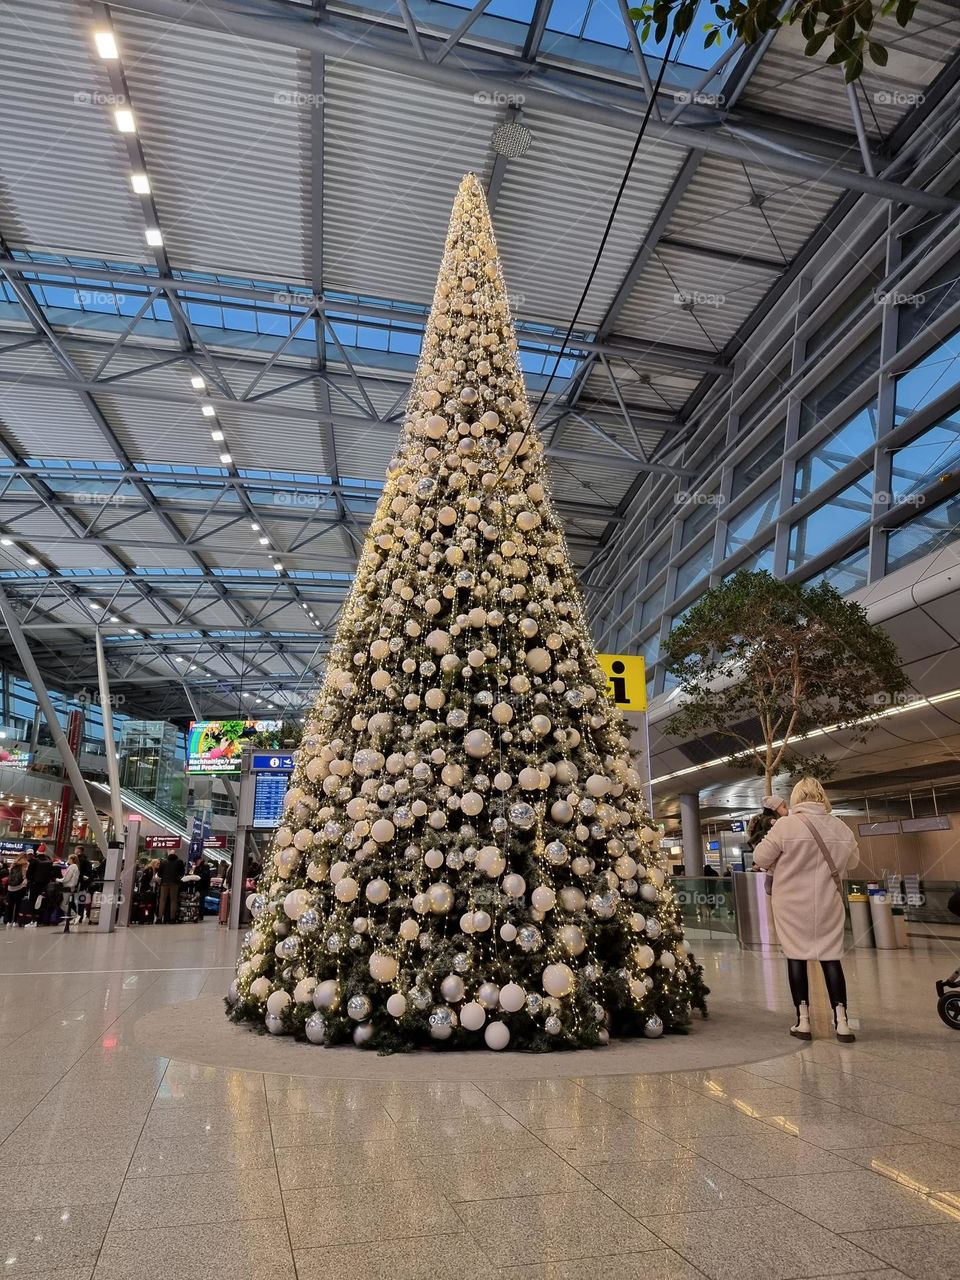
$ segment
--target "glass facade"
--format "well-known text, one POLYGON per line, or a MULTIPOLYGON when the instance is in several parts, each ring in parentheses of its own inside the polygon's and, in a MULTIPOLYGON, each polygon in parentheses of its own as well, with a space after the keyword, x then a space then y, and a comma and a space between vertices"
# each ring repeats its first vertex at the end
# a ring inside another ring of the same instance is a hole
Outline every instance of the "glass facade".
MULTIPOLYGON (((916 293, 879 296, 862 279, 837 303, 835 316, 812 335, 784 332, 783 342, 792 355, 767 351, 752 367, 753 381, 734 388, 725 404, 717 400, 684 444, 664 459, 685 469, 683 480, 646 479, 618 536, 618 556, 607 559, 619 576, 615 607, 595 628, 601 649, 646 654, 653 696, 671 687, 655 658, 668 631, 693 598, 741 568, 814 583, 825 582, 848 595, 960 538, 960 282, 960 254, 940 265, 929 289, 919 280, 916 293), (928 325, 942 321, 949 307, 957 308, 949 334, 930 335, 928 325), (942 411, 931 421, 933 405, 942 411)), ((924 243, 915 221, 908 225, 911 252, 924 243)))

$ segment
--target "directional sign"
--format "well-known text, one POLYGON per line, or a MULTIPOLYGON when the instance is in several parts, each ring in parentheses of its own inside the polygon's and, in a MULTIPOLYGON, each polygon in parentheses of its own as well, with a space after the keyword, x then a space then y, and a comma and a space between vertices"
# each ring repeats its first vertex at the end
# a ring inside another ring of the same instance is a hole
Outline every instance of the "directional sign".
POLYGON ((149 850, 178 850, 181 846, 182 842, 181 837, 177 836, 147 836, 145 842, 145 847, 149 850))
POLYGON ((292 773, 294 766, 293 754, 253 753, 251 765, 252 772, 276 773, 292 773))
POLYGON ((647 706, 645 664, 643 657, 632 655, 608 654, 597 654, 598 663, 608 678, 608 694, 619 708, 626 711, 644 712, 647 706))

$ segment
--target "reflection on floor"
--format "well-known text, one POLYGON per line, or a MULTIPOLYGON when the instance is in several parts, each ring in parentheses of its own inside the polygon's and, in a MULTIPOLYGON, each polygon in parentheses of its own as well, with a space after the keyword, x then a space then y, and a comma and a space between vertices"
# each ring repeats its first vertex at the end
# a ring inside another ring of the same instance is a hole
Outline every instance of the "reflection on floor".
MULTIPOLYGON (((831 1038, 823 1004, 816 1009, 818 1038, 799 1053, 738 1067, 640 1076, 605 1075, 602 1050, 589 1077, 488 1083, 431 1083, 431 1057, 422 1057, 423 1081, 329 1081, 202 1067, 149 1055, 134 1044, 132 1024, 150 1009, 226 988, 237 940, 212 923, 98 936, 12 931, 0 936, 0 1260, 3 1276, 63 1280, 197 1280, 378 1279, 691 1280, 700 1276, 766 1280, 833 1276, 933 1280, 960 1275, 960 1037, 937 1020, 933 982, 958 963, 948 942, 915 943, 911 954, 859 952, 850 958, 851 1011, 860 1021, 858 1044, 840 1047, 831 1038)), ((713 942, 699 945, 712 987, 762 1007, 788 1009, 782 962, 713 942)))

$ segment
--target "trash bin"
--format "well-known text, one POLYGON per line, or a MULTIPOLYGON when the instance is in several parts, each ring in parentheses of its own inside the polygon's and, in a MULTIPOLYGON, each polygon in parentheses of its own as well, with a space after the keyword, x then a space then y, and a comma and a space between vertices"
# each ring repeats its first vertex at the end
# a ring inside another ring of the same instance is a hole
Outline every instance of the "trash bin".
POLYGON ((848 896, 849 911, 851 924, 853 947, 858 948, 873 948, 874 942, 868 895, 860 892, 850 892, 848 896))
POLYGON ((889 896, 884 889, 869 889, 869 904, 875 944, 877 949, 899 949, 893 923, 892 906, 889 896))

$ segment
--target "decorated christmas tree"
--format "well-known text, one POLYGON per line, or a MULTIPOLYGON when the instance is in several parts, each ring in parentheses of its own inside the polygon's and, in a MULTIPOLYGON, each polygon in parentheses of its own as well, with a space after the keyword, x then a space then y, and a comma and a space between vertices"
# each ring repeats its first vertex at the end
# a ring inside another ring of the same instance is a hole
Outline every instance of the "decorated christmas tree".
POLYGON ((305 728, 280 828, 249 907, 254 918, 228 998, 230 1017, 327 1045, 346 1041, 386 1050, 422 1046, 541 1049, 593 1046, 617 1037, 683 1030, 705 997, 701 974, 682 936, 679 913, 660 861, 621 716, 607 696, 561 525, 550 497, 542 444, 531 422, 498 253, 482 187, 470 174, 460 185, 403 431, 332 647, 323 685, 305 728))

